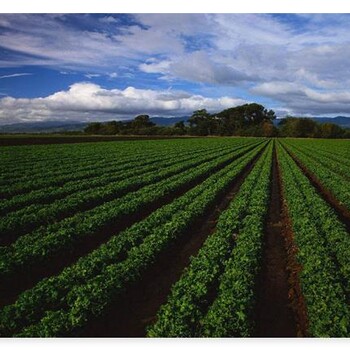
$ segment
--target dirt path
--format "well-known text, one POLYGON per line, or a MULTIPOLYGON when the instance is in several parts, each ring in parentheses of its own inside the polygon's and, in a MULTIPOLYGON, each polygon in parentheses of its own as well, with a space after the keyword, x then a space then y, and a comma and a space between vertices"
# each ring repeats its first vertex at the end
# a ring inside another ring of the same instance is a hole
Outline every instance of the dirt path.
POLYGON ((208 209, 207 213, 190 227, 186 233, 169 249, 162 254, 152 268, 149 269, 138 283, 130 288, 128 292, 109 308, 107 314, 97 320, 95 320, 86 328, 78 333, 77 336, 110 337, 146 337, 146 327, 155 321, 157 312, 162 304, 166 302, 172 286, 180 277, 185 267, 189 265, 190 261, 190 257, 196 255, 206 239, 215 229, 216 224, 221 212, 227 208, 230 202, 237 192, 244 179, 251 170, 262 152, 251 162, 245 168, 226 191, 217 200, 216 205, 208 209))
POLYGON ((256 324, 256 337, 294 337, 298 334, 294 315, 288 296, 289 290, 287 263, 287 253, 283 234, 282 197, 277 160, 276 150, 274 148, 271 190, 271 196, 267 222, 265 226, 264 249, 262 261, 262 269, 258 283, 258 287, 256 324))

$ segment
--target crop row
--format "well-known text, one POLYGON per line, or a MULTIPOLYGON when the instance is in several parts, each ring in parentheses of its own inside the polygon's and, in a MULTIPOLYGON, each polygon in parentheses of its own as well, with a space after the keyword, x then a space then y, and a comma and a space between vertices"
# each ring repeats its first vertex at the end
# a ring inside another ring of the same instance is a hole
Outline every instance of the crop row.
MULTIPOLYGON (((81 198, 87 197, 89 201, 89 194, 97 191, 101 191, 105 190, 110 193, 113 193, 113 188, 116 188, 115 196, 121 195, 118 189, 123 188, 124 194, 128 187, 124 184, 132 184, 136 180, 136 185, 130 188, 135 189, 142 178, 158 171, 159 167, 163 169, 193 160, 202 159, 206 159, 210 160, 210 156, 218 156, 226 150, 219 152, 216 150, 203 153, 190 152, 184 155, 180 158, 174 154, 168 156, 161 160, 142 163, 139 159, 137 169, 135 169, 135 163, 129 164, 129 166, 124 166, 120 168, 111 166, 110 172, 107 168, 102 176, 98 176, 94 178, 89 178, 84 180, 68 182, 63 187, 51 187, 27 193, 23 195, 16 196, 6 201, 0 203, 0 214, 6 214, 12 209, 18 210, 25 206, 21 211, 12 213, 11 216, 18 215, 22 216, 29 215, 34 212, 39 213, 41 209, 45 209, 43 214, 46 219, 57 218, 51 214, 56 211, 59 216, 60 210, 64 213, 66 212, 61 203, 66 201, 70 201, 70 207, 72 207, 72 202, 77 198, 77 204, 81 203, 81 198), (57 201, 53 204, 56 209, 50 210, 50 206, 46 205, 54 201, 63 198, 65 199, 57 201), (125 182, 120 187, 120 180, 125 182), (47 216, 47 210, 52 212, 47 216), (38 205, 32 205, 36 203, 41 203, 38 205)), ((7 232, 3 227, 1 231, 7 232)), ((78 205, 77 210, 80 210, 78 205)), ((36 216, 38 220, 38 213, 36 216)))
MULTIPOLYGON (((46 160, 40 167, 36 166, 34 168, 20 167, 18 171, 15 171, 8 169, 9 174, 3 174, 3 178, 0 185, 9 187, 10 185, 14 189, 16 184, 20 184, 26 177, 30 177, 31 181, 37 181, 49 178, 53 178, 59 176, 70 175, 74 171, 83 172, 81 171, 97 170, 101 171, 101 167, 116 167, 125 163, 130 163, 132 164, 136 161, 140 161, 141 157, 144 157, 144 152, 140 150, 130 155, 123 153, 119 154, 114 152, 110 152, 106 154, 96 154, 96 159, 83 159, 85 158, 73 159, 68 161, 62 160, 58 157, 59 163, 56 161, 52 161, 46 160)), ((154 151, 148 153, 147 159, 156 160, 160 152, 154 151)))
POLYGON ((88 210, 110 201, 115 200, 129 192, 136 191, 143 187, 174 175, 178 174, 208 161, 224 158, 224 161, 233 156, 238 156, 245 152, 240 149, 236 151, 226 150, 219 152, 210 153, 201 157, 191 157, 186 161, 177 160, 172 166, 166 167, 162 170, 154 169, 148 173, 127 178, 121 181, 111 183, 107 185, 78 192, 56 201, 48 205, 41 204, 31 205, 18 211, 9 214, 4 217, 0 223, 1 241, 14 241, 17 237, 22 236, 43 225, 59 221, 80 211, 88 210))
POLYGON ((306 157, 310 158, 312 161, 317 162, 320 166, 325 167, 335 173, 334 175, 340 177, 344 180, 350 181, 349 169, 350 161, 348 165, 344 165, 336 159, 327 153, 323 153, 318 150, 308 148, 304 146, 300 146, 291 141, 283 143, 291 149, 296 151, 295 152, 301 153, 306 157))
POLYGON ((350 336, 350 312, 347 303, 345 288, 342 282, 342 273, 348 279, 349 275, 348 264, 350 255, 346 251, 349 244, 343 228, 317 193, 313 190, 311 185, 293 160, 282 147, 278 145, 278 155, 282 176, 283 191, 292 225, 295 243, 298 249, 296 254, 297 260, 303 267, 299 275, 304 298, 306 302, 309 325, 308 331, 311 336, 318 337, 333 337, 350 336), (335 253, 341 268, 341 272, 339 272, 333 257, 335 253), (330 215, 324 218, 323 214, 330 215), (335 243, 340 245, 332 247, 335 243))
POLYGON ((61 274, 41 281, 32 289, 21 294, 15 304, 7 306, 0 312, 0 334, 5 335, 12 335, 18 333, 23 328, 35 322, 18 335, 37 336, 51 336, 68 334, 73 330, 82 326, 94 317, 102 313, 109 304, 128 287, 130 283, 135 282, 141 275, 156 259, 158 255, 175 240, 184 233, 192 222, 203 215, 216 199, 248 164, 261 150, 264 145, 261 145, 214 174, 197 186, 169 204, 162 207, 152 213, 149 217, 117 235, 109 241, 88 255, 82 258, 75 264, 63 270, 61 274))
MULTIPOLYGON (((325 148, 318 147, 317 149, 317 153, 321 155, 321 154, 343 166, 345 166, 350 167, 350 150, 349 148, 345 150, 344 149, 340 149, 337 144, 332 144, 325 148)), ((308 145, 301 145, 309 150, 313 148, 308 145)))
MULTIPOLYGON (((169 177, 159 182, 146 186, 135 192, 131 192, 123 197, 110 201, 83 213, 79 213, 72 217, 65 219, 60 222, 49 225, 31 233, 23 236, 10 246, 0 248, 0 275, 13 273, 18 269, 30 268, 31 265, 36 265, 44 261, 49 262, 51 257, 71 250, 79 246, 82 242, 90 237, 97 236, 99 232, 104 229, 111 230, 111 225, 116 228, 122 224, 125 217, 142 212, 143 208, 157 204, 162 198, 171 195, 181 187, 188 186, 220 169, 241 155, 245 152, 238 153, 232 152, 232 154, 226 155, 200 165, 199 167, 169 177)), ((251 152, 249 154, 258 152, 262 145, 260 145, 251 152)))
MULTIPOLYGON (((0 184, 7 187, 9 191, 21 190, 20 184, 27 181, 30 176, 30 181, 34 183, 49 179, 59 177, 64 179, 64 176, 68 177, 74 173, 78 172, 89 175, 94 173, 99 174, 109 172, 111 173, 121 167, 123 168, 126 164, 133 165, 148 162, 156 162, 175 155, 183 154, 187 154, 191 152, 205 152, 212 150, 219 149, 219 145, 212 145, 212 147, 193 148, 188 145, 179 146, 176 150, 172 144, 171 144, 160 149, 154 147, 149 149, 145 149, 140 147, 122 151, 118 148, 110 146, 109 148, 105 149, 103 153, 99 153, 95 150, 90 150, 90 153, 97 155, 92 159, 78 158, 75 157, 71 160, 62 160, 57 157, 61 163, 57 164, 57 160, 46 160, 38 169, 37 165, 32 168, 24 167, 20 167, 18 171, 8 169, 9 174, 4 173, 4 178, 0 184)), ((220 145, 224 147, 229 145, 220 145)), ((48 182, 44 182, 46 186, 48 182)), ((235 144, 234 142, 231 147, 235 144)))
POLYGON ((243 145, 254 141, 254 139, 228 140, 227 139, 220 142, 214 139, 209 142, 203 142, 203 140, 189 140, 173 140, 170 142, 166 140, 133 142, 103 143, 64 145, 11 147, 11 156, 7 162, 4 158, 4 152, 0 155, 0 159, 4 167, 0 180, 5 181, 4 184, 9 183, 6 181, 15 181, 24 176, 39 176, 44 173, 48 173, 53 172, 53 174, 67 171, 74 168, 88 169, 97 164, 101 164, 101 166, 108 166, 109 163, 124 158, 124 160, 156 155, 161 158, 176 149, 180 153, 190 150, 207 150, 218 147, 239 144, 243 145))
POLYGON ((319 180, 319 182, 335 196, 341 204, 344 204, 350 211, 350 191, 349 180, 344 179, 344 178, 325 166, 322 166, 319 162, 315 160, 303 153, 297 150, 293 147, 287 146, 301 163, 319 180))
POLYGON ((305 176, 299 176, 294 179, 303 195, 305 203, 305 208, 308 208, 308 212, 314 219, 319 232, 325 238, 330 255, 335 259, 347 295, 350 296, 350 267, 349 263, 350 259, 350 251, 348 248, 350 245, 350 237, 343 223, 340 222, 332 207, 329 206, 321 197, 305 176))
MULTIPOLYGON (((116 171, 120 171, 134 168, 135 166, 148 161, 145 157, 145 151, 132 156, 126 155, 118 158, 116 154, 107 164, 103 161, 100 165, 93 162, 89 167, 86 167, 86 163, 78 161, 66 170, 61 164, 60 170, 56 176, 49 176, 47 170, 41 171, 38 177, 32 177, 24 172, 26 181, 20 181, 11 185, 3 186, 0 191, 1 198, 9 198, 12 196, 29 192, 38 189, 55 186, 57 187, 69 181, 73 181, 82 180, 109 173, 112 174, 116 171), (80 164, 84 164, 81 170, 80 168, 80 164)), ((159 151, 151 154, 150 160, 155 161, 162 157, 159 151)), ((177 154, 173 149, 170 153, 174 155, 179 155, 179 149, 177 154)), ((185 154, 194 150, 189 149, 183 152, 185 154)), ((16 177, 12 173, 9 177, 16 177)), ((163 156, 168 157, 165 153, 163 156)))
MULTIPOLYGON (((47 166, 49 164, 58 166, 61 163, 69 165, 78 162, 82 159, 82 164, 91 161, 97 161, 100 159, 110 159, 132 153, 139 153, 142 149, 148 151, 159 151, 159 141, 142 141, 137 143, 125 141, 119 144, 107 142, 99 142, 91 144, 82 143, 68 144, 56 144, 41 146, 42 145, 16 147, 12 146, 8 147, 2 147, 2 151, 0 158, 9 171, 21 171, 25 169, 29 170, 47 166), (13 163, 14 159, 16 159, 17 163, 13 163)), ((179 147, 186 147, 186 144, 180 142, 179 147)), ((176 140, 173 140, 172 144, 176 143, 176 140)), ((162 145, 167 148, 166 144, 162 145)))
POLYGON ((229 208, 220 215, 215 231, 206 241, 196 257, 192 259, 190 266, 186 269, 181 278, 173 287, 170 295, 166 304, 162 306, 158 314, 157 321, 148 331, 148 335, 154 337, 165 337, 222 336, 235 335, 246 336, 250 334, 251 322, 249 318, 254 300, 253 291, 260 260, 264 217, 267 211, 272 154, 272 143, 245 180, 236 196, 230 204, 229 208), (219 285, 216 299, 211 306, 211 294, 216 294, 216 285, 219 285))
POLYGON ((316 149, 319 152, 327 153, 332 156, 336 157, 336 160, 348 162, 350 161, 350 146, 348 140, 318 140, 294 139, 293 142, 294 143, 316 149))

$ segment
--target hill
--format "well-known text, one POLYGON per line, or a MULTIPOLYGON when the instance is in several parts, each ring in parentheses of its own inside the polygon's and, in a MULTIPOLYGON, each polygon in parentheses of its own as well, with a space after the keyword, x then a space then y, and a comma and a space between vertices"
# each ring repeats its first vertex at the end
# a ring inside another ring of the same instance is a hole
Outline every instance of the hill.
POLYGON ((88 123, 77 122, 63 121, 65 122, 59 121, 41 121, 37 122, 27 122, 17 123, 5 125, 0 126, 0 133, 48 133, 55 132, 76 131, 82 131, 87 124, 88 123))
MULTIPOLYGON (((350 117, 340 116, 336 116, 338 117, 312 117, 311 119, 316 122, 322 124, 326 123, 330 123, 335 124, 343 128, 350 128, 350 117)), ((277 126, 278 126, 279 122, 284 118, 279 118, 274 120, 274 125, 277 126)))
MULTIPOLYGON (((81 122, 59 121, 39 121, 37 122, 26 122, 10 124, 0 126, 0 133, 50 133, 55 132, 78 131, 82 131, 87 126, 88 122, 81 122)), ((158 125, 163 126, 170 126, 180 121, 187 121, 190 117, 175 117, 171 118, 159 117, 150 118, 150 120, 158 125)))

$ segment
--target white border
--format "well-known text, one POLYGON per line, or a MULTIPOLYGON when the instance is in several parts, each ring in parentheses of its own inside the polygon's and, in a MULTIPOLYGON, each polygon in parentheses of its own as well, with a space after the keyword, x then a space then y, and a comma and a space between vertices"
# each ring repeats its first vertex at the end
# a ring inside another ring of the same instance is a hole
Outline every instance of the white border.
MULTIPOLYGON (((134 0, 58 0, 54 1, 32 0, 4 0, 0 5, 0 13, 350 13, 350 1, 344 0, 246 0, 242 1, 228 0, 134 0)), ((279 350, 314 349, 328 349, 331 345, 340 350, 350 349, 350 339, 217 339, 121 339, 115 338, 103 339, 87 338, 27 339, 0 339, 0 345, 2 349, 33 349, 38 350, 55 349, 59 350, 72 348, 88 350, 100 347, 104 349, 119 350, 117 349, 127 350, 137 348, 144 350, 169 350, 181 348, 194 350, 194 347, 201 350, 217 348, 234 350, 239 349, 279 350)))
POLYGON ((98 347, 109 350, 114 350, 118 349, 123 350, 139 349, 146 350, 177 350, 180 348, 195 350, 193 349, 217 349, 224 350, 228 349, 233 350, 241 349, 246 350, 252 349, 265 350, 289 350, 304 349, 311 350, 328 349, 334 346, 338 350, 349 349, 349 339, 316 339, 306 338, 302 339, 298 338, 276 339, 251 338, 241 339, 235 338, 227 339, 170 339, 116 338, 58 338, 56 339, 0 339, 0 344, 3 349, 18 349, 53 350, 58 350, 74 348, 74 350, 82 349, 87 350, 93 349, 94 350, 98 347))
POLYGON ((350 12, 350 2, 346 0, 246 0, 242 1, 232 0, 171 0, 167 1, 163 0, 63 0, 50 1, 36 0, 11 0, 9 1, 3 0, 0 6, 0 12, 7 13, 100 13, 108 12, 111 13, 221 13, 225 12, 238 13, 339 13, 350 12))

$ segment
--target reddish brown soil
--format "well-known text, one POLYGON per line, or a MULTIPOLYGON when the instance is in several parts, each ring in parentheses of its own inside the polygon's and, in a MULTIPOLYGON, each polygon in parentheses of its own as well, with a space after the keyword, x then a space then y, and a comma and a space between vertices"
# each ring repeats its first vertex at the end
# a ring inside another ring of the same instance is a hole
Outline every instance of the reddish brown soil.
POLYGON ((272 174, 270 204, 267 221, 265 225, 264 248, 262 260, 262 269, 259 278, 258 284, 256 313, 256 337, 295 337, 297 334, 297 329, 294 314, 290 304, 289 295, 288 271, 287 267, 288 261, 286 248, 282 231, 284 224, 282 214, 282 204, 280 183, 276 152, 274 149, 274 154, 272 174))
POLYGON ((316 189, 322 198, 333 208, 339 219, 346 227, 347 231, 350 232, 350 212, 347 207, 340 203, 338 199, 333 195, 333 193, 324 187, 319 179, 304 166, 300 160, 290 151, 284 147, 287 152, 292 158, 302 171, 304 175, 308 178, 310 182, 316 189))
POLYGON ((308 337, 308 320, 306 303, 302 292, 299 275, 303 267, 297 262, 296 256, 298 249, 294 242, 294 234, 292 229, 292 225, 288 216, 288 210, 285 204, 283 206, 282 214, 283 228, 283 233, 287 254, 287 265, 289 288, 288 296, 294 313, 298 337, 308 337))
POLYGON ((213 233, 220 213, 227 208, 230 202, 237 192, 244 179, 251 170, 262 152, 260 152, 233 181, 228 189, 217 198, 216 205, 208 209, 207 213, 193 224, 181 238, 174 242, 173 246, 163 252, 156 262, 142 277, 142 279, 128 289, 128 291, 109 308, 107 314, 100 318, 91 322, 88 326, 74 336, 103 337, 142 337, 146 336, 146 327, 156 321, 157 312, 162 304, 166 302, 172 286, 180 277, 185 267, 189 265, 191 256, 195 256, 209 235, 213 233))

